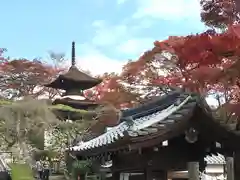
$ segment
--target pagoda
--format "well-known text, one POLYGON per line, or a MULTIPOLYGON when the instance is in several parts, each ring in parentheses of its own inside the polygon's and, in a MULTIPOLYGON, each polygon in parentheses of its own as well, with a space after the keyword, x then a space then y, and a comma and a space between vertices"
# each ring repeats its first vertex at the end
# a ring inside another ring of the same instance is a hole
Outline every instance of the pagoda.
POLYGON ((68 71, 67 73, 59 75, 55 80, 50 83, 45 85, 45 87, 48 87, 56 89, 64 90, 65 91, 61 97, 56 99, 53 103, 53 105, 59 105, 59 104, 71 107, 71 108, 85 110, 92 109, 98 106, 99 105, 95 102, 90 100, 84 97, 83 92, 84 90, 89 89, 97 85, 102 82, 102 80, 92 77, 82 72, 76 67, 75 48, 75 42, 72 42, 72 55, 71 66, 68 71))

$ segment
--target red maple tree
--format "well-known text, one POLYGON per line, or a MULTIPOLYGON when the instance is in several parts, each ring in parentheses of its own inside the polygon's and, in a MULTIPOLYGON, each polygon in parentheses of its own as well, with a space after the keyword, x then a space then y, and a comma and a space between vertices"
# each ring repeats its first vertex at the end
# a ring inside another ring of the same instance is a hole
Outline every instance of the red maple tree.
POLYGON ((238 0, 234 0, 235 5, 236 7, 236 11, 239 12, 240 12, 240 1, 238 0))
POLYGON ((7 60, 1 61, 0 66, 0 74, 1 80, 0 84, 1 92, 4 97, 10 98, 12 99, 26 96, 30 96, 37 97, 44 94, 46 91, 46 89, 41 87, 41 85, 42 85, 49 82, 53 77, 55 77, 59 70, 49 65, 45 64, 40 61, 36 60, 32 60, 32 61, 25 59, 17 59, 15 60, 7 60))
POLYGON ((200 34, 185 36, 187 37, 170 37, 164 41, 156 41, 152 50, 148 51, 141 56, 138 61, 128 63, 125 67, 122 76, 128 83, 138 85, 161 85, 176 86, 184 88, 188 90, 197 92, 205 95, 214 92, 223 93, 227 96, 227 101, 232 103, 240 102, 239 89, 239 67, 240 62, 239 61, 240 49, 239 26, 230 26, 226 32, 222 33, 217 33, 211 30, 200 34))
POLYGON ((224 29, 225 28, 229 25, 235 24, 240 22, 240 14, 239 3, 238 1, 240 0, 200 0, 201 8, 202 6, 201 13, 201 18, 204 23, 208 26, 211 27, 224 29))
POLYGON ((97 86, 91 89, 86 91, 85 94, 87 97, 100 103, 100 104, 104 104, 107 103, 112 105, 116 108, 120 109, 125 108, 132 107, 137 100, 138 98, 138 94, 130 92, 130 90, 122 84, 121 85, 121 80, 119 76, 113 73, 111 74, 106 73, 100 77, 99 78, 103 79, 103 82, 97 86))

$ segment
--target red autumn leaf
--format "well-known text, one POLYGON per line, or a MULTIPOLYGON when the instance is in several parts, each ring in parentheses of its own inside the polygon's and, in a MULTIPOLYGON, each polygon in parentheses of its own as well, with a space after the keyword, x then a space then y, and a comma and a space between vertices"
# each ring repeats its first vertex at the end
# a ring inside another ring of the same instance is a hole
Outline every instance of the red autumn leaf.
POLYGON ((14 96, 12 96, 12 98, 25 96, 29 95, 38 96, 40 91, 40 89, 36 91, 36 87, 40 86, 50 81, 51 81, 51 79, 57 75, 59 71, 54 69, 54 68, 46 64, 44 64, 39 61, 30 61, 26 59, 18 59, 20 60, 15 60, 5 61, 1 63, 0 64, 0 72, 1 80, 0 87, 2 91, 7 93, 11 89, 10 93, 11 95, 13 91, 14 92, 14 96))
POLYGON ((197 69, 193 70, 191 73, 191 78, 194 79, 198 81, 211 82, 220 72, 221 74, 221 69, 214 67, 202 66, 197 69))
MULTIPOLYGON (((196 92, 204 93, 220 91, 229 91, 234 89, 233 87, 238 83, 240 87, 240 74, 239 67, 236 63, 240 65, 238 58, 240 54, 240 38, 238 38, 238 26, 233 26, 233 31, 230 26, 228 31, 221 33, 217 33, 214 31, 210 30, 200 34, 185 36, 187 37, 170 37, 166 40, 162 41, 155 41, 153 49, 145 53, 135 62, 128 63, 125 67, 123 74, 123 79, 130 84, 146 84, 146 82, 155 85, 169 85, 183 87, 196 92), (154 58, 158 54, 165 56, 165 58, 154 58)), ((236 100, 238 95, 231 96, 236 100)))
POLYGON ((207 26, 219 28, 224 28, 231 24, 238 23, 240 22, 239 15, 240 10, 239 9, 239 4, 238 0, 202 0, 200 1, 201 7, 201 18, 202 20, 207 26))

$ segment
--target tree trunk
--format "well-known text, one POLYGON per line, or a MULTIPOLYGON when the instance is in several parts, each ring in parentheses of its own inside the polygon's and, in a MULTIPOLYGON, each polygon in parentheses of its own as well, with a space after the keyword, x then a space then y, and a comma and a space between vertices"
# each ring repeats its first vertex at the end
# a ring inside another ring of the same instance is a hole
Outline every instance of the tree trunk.
POLYGON ((234 179, 237 180, 240 178, 240 152, 236 151, 235 153, 234 151, 234 157, 233 155, 234 161, 234 166, 233 164, 234 168, 234 179))
POLYGON ((22 154, 22 157, 25 162, 32 167, 33 165, 32 155, 30 151, 29 152, 28 144, 27 146, 26 142, 22 142, 24 141, 20 142, 19 141, 19 145, 21 153, 19 154, 22 154))

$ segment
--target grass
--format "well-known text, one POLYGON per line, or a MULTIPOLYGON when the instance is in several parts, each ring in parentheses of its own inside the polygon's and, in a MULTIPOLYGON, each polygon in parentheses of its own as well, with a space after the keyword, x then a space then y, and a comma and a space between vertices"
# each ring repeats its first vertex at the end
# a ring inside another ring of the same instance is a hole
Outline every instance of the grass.
POLYGON ((12 180, 33 180, 35 179, 33 175, 33 173, 30 167, 26 164, 11 164, 10 166, 11 168, 12 180))

